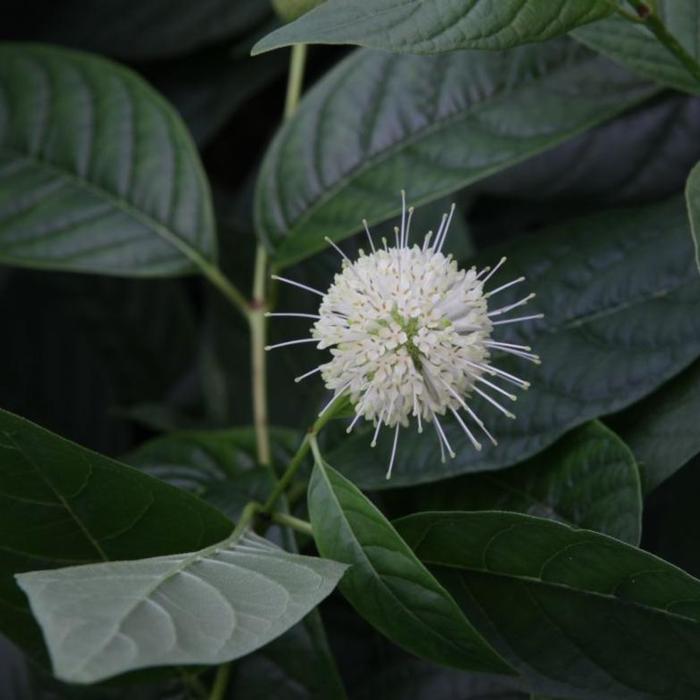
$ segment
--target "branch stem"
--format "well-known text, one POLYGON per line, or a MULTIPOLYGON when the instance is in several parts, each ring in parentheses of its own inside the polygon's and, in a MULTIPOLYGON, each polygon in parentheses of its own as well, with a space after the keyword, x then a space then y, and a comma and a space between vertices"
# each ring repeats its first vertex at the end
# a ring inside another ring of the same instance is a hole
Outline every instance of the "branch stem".
POLYGON ((308 522, 283 512, 274 512, 269 516, 272 521, 312 537, 313 533, 311 524, 308 522))
POLYGON ((226 663, 219 666, 217 670, 216 676, 209 696, 209 700, 223 700, 229 680, 231 668, 230 664, 226 663))
POLYGON ((658 40, 688 71, 700 84, 700 65, 697 61, 681 44, 675 36, 671 33, 658 15, 651 3, 647 0, 627 0, 628 4, 634 9, 638 17, 655 36, 658 40))

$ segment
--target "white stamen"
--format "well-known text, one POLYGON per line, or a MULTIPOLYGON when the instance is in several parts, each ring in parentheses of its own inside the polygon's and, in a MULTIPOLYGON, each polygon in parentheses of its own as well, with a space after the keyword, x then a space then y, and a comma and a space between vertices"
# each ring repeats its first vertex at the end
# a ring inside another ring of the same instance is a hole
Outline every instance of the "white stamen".
POLYGON ((490 271, 483 280, 482 283, 485 284, 497 271, 506 261, 507 259, 504 255, 499 261, 490 271))
POLYGON ((508 398, 512 401, 516 401, 517 397, 513 394, 506 391, 500 387, 486 379, 482 376, 483 377, 478 377, 476 381, 478 381, 488 386, 496 391, 502 395, 508 398))
POLYGON ((348 256, 344 253, 340 247, 327 236, 323 239, 332 246, 341 256, 347 263, 352 264, 348 256))
POLYGON ((358 412, 356 414, 348 428, 346 429, 346 433, 350 434, 352 430, 355 425, 362 415, 362 414, 358 412))
POLYGON ((298 339, 284 342, 272 345, 265 346, 265 350, 267 351, 278 348, 299 344, 306 343, 317 343, 320 341, 315 338, 305 338, 303 339, 298 339))
POLYGON ((298 318, 321 319, 320 315, 316 314, 284 312, 267 312, 264 316, 269 318, 274 317, 293 317, 298 318))
POLYGON ((493 341, 487 341, 485 344, 490 347, 498 348, 502 349, 506 348, 524 351, 527 352, 531 350, 531 347, 529 346, 503 342, 493 341))
POLYGON ((437 429, 444 443, 451 458, 453 458, 456 456, 449 443, 437 416, 433 410, 432 415, 435 424, 437 429))
POLYGON ((483 448, 480 442, 478 442, 470 430, 466 425, 462 419, 459 414, 453 407, 449 408, 470 440, 475 448, 479 451, 483 448))
POLYGON ((396 426, 390 461, 386 477, 387 480, 391 478, 397 447, 400 424, 397 422, 396 426))
POLYGON ((489 298, 498 293, 516 284, 523 282, 526 278, 523 276, 515 279, 485 294, 485 298, 489 298))
POLYGON ((505 319, 491 322, 493 326, 506 324, 519 322, 523 322, 531 320, 540 319, 544 317, 543 313, 509 319, 505 319))
POLYGON ((322 371, 323 367, 322 365, 321 365, 309 371, 302 375, 298 376, 294 379, 295 383, 298 383, 304 379, 318 372, 322 371))
POLYGON ((475 391, 500 411, 508 418, 515 419, 516 416, 512 413, 499 404, 498 402, 476 386, 474 386, 474 391, 475 391))
POLYGON ((502 308, 492 311, 487 314, 489 317, 503 314, 511 310, 527 303, 537 295, 534 293, 532 293, 517 302, 502 308))
POLYGON ((292 280, 275 275, 272 275, 271 278, 291 285, 313 293, 322 297, 326 296, 321 292, 308 286, 292 280))
POLYGON ((320 418, 329 408, 343 393, 346 389, 350 386, 351 382, 349 382, 334 394, 334 395, 327 403, 323 408, 318 415, 320 418))
POLYGON ((362 222, 370 244, 373 255, 376 251, 371 234, 369 229, 368 224, 366 219, 363 219, 362 222))

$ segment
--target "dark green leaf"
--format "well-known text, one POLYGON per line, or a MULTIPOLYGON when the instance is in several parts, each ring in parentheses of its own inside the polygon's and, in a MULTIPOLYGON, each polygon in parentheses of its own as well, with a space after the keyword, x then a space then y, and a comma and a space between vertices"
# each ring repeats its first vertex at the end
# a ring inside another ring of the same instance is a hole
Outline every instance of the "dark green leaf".
POLYGON ((149 276, 184 273, 211 262, 217 252, 208 185, 189 135, 172 108, 135 74, 103 59, 62 49, 28 44, 6 44, 0 47, 0 194, 0 261, 15 265, 132 276, 149 276))
POLYGON ((659 558, 602 535, 575 529, 550 521, 513 513, 454 513, 421 513, 395 522, 399 531, 424 562, 440 568, 475 623, 524 677, 542 685, 538 690, 555 696, 574 691, 574 697, 601 700, 624 698, 656 698, 690 700, 700 694, 700 582, 659 558))
POLYGON ((696 263, 700 272, 700 163, 698 163, 691 172, 688 178, 686 189, 686 198, 690 222, 691 232, 695 247, 696 263))
POLYGON ((432 54, 465 49, 483 49, 500 50, 525 43, 541 41, 563 34, 573 28, 605 17, 613 11, 612 4, 606 0, 460 0, 447 5, 421 0, 407 0, 399 4, 392 0, 328 0, 294 22, 277 30, 260 41, 253 49, 253 54, 297 43, 352 44, 398 52, 432 54))
POLYGON ((2 631, 34 653, 40 652, 41 644, 37 629, 29 613, 24 597, 14 583, 13 574, 25 571, 101 561, 157 556, 195 550, 223 539, 231 529, 230 521, 220 513, 194 497, 115 461, 74 444, 6 411, 0 411, 0 602, 2 631))
POLYGON ((184 664, 221 664, 245 655, 271 641, 299 621, 333 590, 346 568, 336 562, 288 553, 251 533, 234 536, 199 551, 133 561, 111 562, 18 574, 17 582, 30 599, 32 612, 41 624, 57 678, 74 683, 92 683, 133 669, 184 664))
POLYGON ((404 511, 475 510, 495 510, 514 511, 547 518, 583 528, 598 531, 634 545, 639 544, 641 532, 642 499, 638 469, 631 451, 614 433, 595 420, 570 432, 545 451, 513 468, 494 473, 483 473, 392 492, 393 499, 404 511))
POLYGON ((631 407, 613 423, 632 450, 640 466, 644 493, 648 494, 700 452, 700 432, 697 428, 700 415, 700 362, 696 361, 692 366, 680 374, 643 401, 631 407))
POLYGON ((436 662, 466 669, 501 672, 508 672, 508 668, 483 641, 460 612, 453 600, 416 558, 381 512, 351 483, 326 464, 316 462, 309 486, 309 510, 316 543, 322 556, 352 565, 341 584, 341 591, 363 617, 393 641, 413 653, 436 662))
MULTIPOLYGON (((588 27, 581 27, 573 32, 574 37, 586 45, 620 62, 639 74, 671 87, 693 93, 700 93, 700 85, 684 66, 651 32, 642 22, 633 22, 621 16, 616 15, 588 27)), ((696 61, 700 59, 700 36, 697 30, 697 0, 653 0, 654 10, 669 30, 684 48, 696 61)))
MULTIPOLYGON (((569 219, 574 204, 591 208, 605 204, 642 204, 676 194, 683 188, 690 170, 700 159, 700 100, 685 95, 664 94, 557 147, 473 185, 470 191, 514 199, 524 203, 560 201, 563 214, 569 219)), ((503 215, 508 222, 512 213, 508 210, 503 215)))
MULTIPOLYGON (((538 298, 527 308, 545 313, 544 321, 520 324, 504 339, 532 346, 542 357, 542 366, 508 363, 498 357, 494 363, 532 382, 530 390, 521 395, 514 408, 518 420, 510 421, 482 402, 474 402, 475 409, 499 441, 498 447, 487 445, 477 453, 457 424, 448 424, 446 433, 458 457, 440 465, 438 443, 432 429, 419 436, 414 429, 402 431, 391 482, 384 479, 393 440, 387 431, 374 450, 369 447, 371 432, 367 426, 332 450, 329 457, 341 471, 362 487, 376 489, 433 481, 469 472, 498 469, 517 463, 549 445, 569 429, 592 418, 622 409, 648 394, 692 362, 700 353, 700 281, 693 263, 686 213, 680 198, 659 205, 594 215, 530 238, 520 238, 511 245, 482 259, 479 263, 493 263, 502 251, 510 257, 494 286, 523 274, 538 298)), ((517 291, 506 290, 498 295, 499 303, 520 298, 517 291)))
POLYGON ((395 55, 359 50, 340 63, 303 99, 296 116, 282 127, 266 156, 259 179, 256 203, 257 231, 275 255, 277 266, 285 266, 325 247, 324 236, 338 240, 360 229, 362 216, 375 223, 386 219, 400 209, 399 191, 404 188, 415 205, 433 200, 547 149, 615 115, 653 94, 653 88, 571 42, 563 40, 501 53, 463 52, 428 58, 395 55))
MULTIPOLYGON (((149 441, 125 457, 126 462, 153 476, 198 495, 235 521, 249 500, 264 501, 270 490, 272 483, 269 471, 257 467, 254 429, 250 428, 237 428, 228 430, 202 431, 183 431, 149 441)), ((270 432, 274 461, 282 466, 287 464, 301 440, 296 431, 273 428, 270 432)))

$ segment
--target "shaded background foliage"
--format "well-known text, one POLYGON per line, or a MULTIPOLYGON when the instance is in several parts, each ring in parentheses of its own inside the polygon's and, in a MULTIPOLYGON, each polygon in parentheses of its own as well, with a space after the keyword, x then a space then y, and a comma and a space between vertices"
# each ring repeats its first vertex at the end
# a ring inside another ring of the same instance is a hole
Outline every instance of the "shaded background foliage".
MULTIPOLYGON (((6 408, 84 445, 150 470, 163 461, 156 442, 137 450, 145 440, 178 430, 222 429, 251 425, 248 330, 238 315, 203 280, 188 277, 150 281, 0 268, 0 301, 6 341, 0 344, 0 403, 6 408)), ((252 44, 279 24, 270 5, 260 0, 202 0, 196 3, 108 1, 89 3, 9 0, 0 31, 1 40, 52 43, 95 52, 129 65, 174 104, 194 137, 213 188, 222 268, 244 289, 249 289, 255 245, 253 189, 263 156, 280 122, 287 65, 285 50, 250 58, 252 44)), ((611 110, 609 119, 515 165, 458 189, 459 216, 450 242, 459 257, 493 252, 513 239, 538 240, 544 227, 574 228, 573 219, 624 205, 649 205, 681 192, 692 167, 700 160, 700 98, 634 80, 629 102, 611 110)), ((680 341, 686 356, 665 373, 672 380, 641 401, 602 419, 631 447, 640 467, 645 502, 640 546, 699 576, 697 549, 697 445, 684 437, 694 431, 698 404, 698 363, 682 370, 698 353, 698 331, 680 341), (664 427, 652 418, 660 405, 675 413, 664 427)), ((511 682, 447 669, 420 661, 382 639, 336 595, 323 607, 330 643, 351 697, 515 699, 528 697, 511 682)), ((427 507, 445 508, 457 497, 461 509, 512 505, 513 487, 531 504, 516 509, 551 517, 552 503, 574 507, 579 493, 551 494, 542 485, 542 472, 554 462, 569 468, 555 453, 570 448, 560 442, 517 468, 497 473, 499 479, 470 475, 425 487, 392 490, 372 495, 388 515, 399 516, 427 507)), ((166 445, 178 458, 166 479, 195 492, 235 519, 248 496, 258 498, 270 487, 245 474, 254 461, 250 435, 235 435, 236 451, 223 456, 210 446, 166 445), (232 472, 244 479, 230 493, 215 486, 232 472)), ((56 682, 3 641, 0 654, 0 698, 62 698, 175 697, 183 692, 176 681, 147 678, 134 687, 70 688, 56 682)), ((270 363, 271 422, 281 429, 275 440, 279 463, 295 448, 299 427, 311 423, 324 392, 318 383, 293 384, 292 378, 313 365, 314 352, 300 348, 270 363)), ((235 666, 230 697, 320 697, 313 669, 289 668, 296 646, 280 640, 235 666)), ((613 457, 620 484, 590 482, 591 493, 615 493, 629 519, 610 523, 606 532, 634 544, 639 542, 641 512, 635 512, 626 473, 635 468, 624 444, 613 457)), ((338 267, 334 251, 322 251, 290 270, 290 276, 321 288, 338 267)), ((349 53, 348 47, 311 47, 307 83, 312 84, 349 53)), ((287 308, 310 312, 311 301, 293 290, 280 290, 280 303, 287 308)), ((592 421, 564 439, 579 444, 609 429, 592 421)), ((271 330, 273 340, 289 338, 294 324, 277 323, 271 330)), ((577 31, 584 43, 595 46, 593 25, 577 31)), ((585 475, 567 475, 560 479, 589 487, 585 475)), ((653 267, 652 253, 643 253, 639 268, 653 267)), ((579 226, 580 239, 595 237, 579 226)), ((577 513, 572 522, 585 523, 585 514, 577 513)), ((553 514, 568 523, 569 511, 553 514)))

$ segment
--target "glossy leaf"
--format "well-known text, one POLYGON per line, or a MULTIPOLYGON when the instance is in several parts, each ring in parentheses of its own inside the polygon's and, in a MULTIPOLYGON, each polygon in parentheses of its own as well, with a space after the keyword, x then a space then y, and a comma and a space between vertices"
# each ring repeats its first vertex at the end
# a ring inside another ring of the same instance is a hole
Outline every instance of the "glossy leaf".
POLYGON ((600 532, 635 545, 639 544, 641 532, 642 498, 638 468, 630 450, 613 432, 596 420, 573 430, 545 451, 508 470, 470 475, 396 492, 391 502, 400 506, 403 512, 453 510, 475 511, 482 510, 514 511, 555 520, 567 524, 600 532))
POLYGON ((29 44, 6 44, 0 47, 0 190, 0 261, 12 265, 131 276, 152 276, 190 272, 197 266, 210 264, 217 252, 209 192, 194 145, 177 115, 145 82, 128 70, 97 57, 61 49, 29 44))
MULTIPOLYGON (((433 481, 470 472, 498 469, 515 464, 553 443, 563 433, 587 420, 619 410, 644 397, 691 363, 700 353, 700 279, 693 263, 686 213, 680 198, 659 205, 597 214, 528 238, 522 238, 479 259, 479 266, 495 262, 503 252, 510 259, 491 284, 495 286, 525 274, 528 288, 538 296, 527 308, 545 313, 545 320, 507 326, 512 332, 497 335, 499 339, 531 345, 543 358, 540 367, 495 357, 494 364, 531 382, 529 391, 522 393, 514 407, 517 419, 511 422, 482 401, 472 404, 500 443, 495 447, 488 444, 476 452, 456 422, 446 425, 447 436, 458 457, 441 465, 437 439, 431 426, 420 436, 413 427, 401 432, 391 481, 384 479, 393 437, 386 430, 375 449, 370 448, 371 426, 366 426, 331 450, 328 457, 356 483, 365 488, 379 489, 433 481)), ((499 305, 522 298, 516 287, 498 294, 499 305)))
MULTIPOLYGON (((593 25, 576 29, 572 35, 586 45, 625 65, 639 74, 665 85, 694 94, 700 93, 700 84, 677 58, 662 44, 642 22, 633 22, 621 16, 614 15, 593 25)), ((695 0, 654 0, 654 10, 670 32, 696 61, 700 59, 700 37, 697 31, 697 4, 695 0)))
POLYGON ((691 233, 694 241, 696 262, 700 272, 700 163, 694 167, 689 176, 686 187, 686 198, 690 222, 691 233))
POLYGON ((696 662, 700 651, 700 582, 659 558, 597 533, 577 530, 554 522, 519 514, 491 512, 473 513, 421 513, 395 522, 398 530, 425 563, 439 568, 476 625, 526 679, 539 683, 541 692, 555 696, 561 695, 600 700, 623 698, 673 698, 689 700, 700 693, 700 668, 696 662))
POLYGON ((466 669, 508 673, 508 668, 480 637, 463 616, 449 595, 423 566, 380 512, 354 485, 326 464, 316 462, 309 486, 308 505, 316 543, 322 556, 349 564, 350 568, 341 584, 341 591, 361 615, 393 641, 416 655, 444 664, 466 669))
POLYGON ((700 452, 700 432, 697 428, 700 414, 700 361, 696 361, 693 365, 673 379, 643 401, 635 405, 615 420, 614 425, 624 439, 628 443, 640 465, 644 492, 648 494, 700 452))
POLYGON ((96 564, 49 571, 35 571, 16 576, 19 584, 29 597, 32 610, 42 627, 57 678, 71 682, 91 683, 137 668, 182 664, 218 664, 238 658, 271 641, 300 620, 333 590, 346 567, 335 562, 288 553, 254 534, 234 537, 200 551, 135 561, 96 564))
POLYGON ((482 49, 501 50, 521 44, 545 40, 565 33, 577 26, 597 20, 610 14, 614 8, 605 0, 460 0, 446 4, 414 0, 398 3, 393 0, 328 0, 296 21, 277 30, 260 41, 253 49, 253 54, 297 43, 351 44, 397 52, 432 54, 465 49, 482 49))
POLYGON ((324 236, 338 240, 358 230, 364 216, 372 224, 386 219, 400 210, 399 191, 405 188, 413 205, 431 201, 545 150, 617 114, 651 95, 655 89, 575 44, 563 40, 497 54, 468 52, 425 58, 357 50, 326 75, 303 99, 297 114, 281 128, 267 154, 259 177, 256 199, 256 222, 259 234, 275 255, 277 266, 285 266, 325 247, 324 236))
POLYGON ((223 539, 231 531, 231 523, 226 517, 198 499, 122 464, 72 443, 6 411, 0 411, 0 611, 1 630, 33 653, 41 653, 41 641, 23 596, 13 581, 13 574, 24 571, 103 561, 165 555, 202 548, 223 539))

